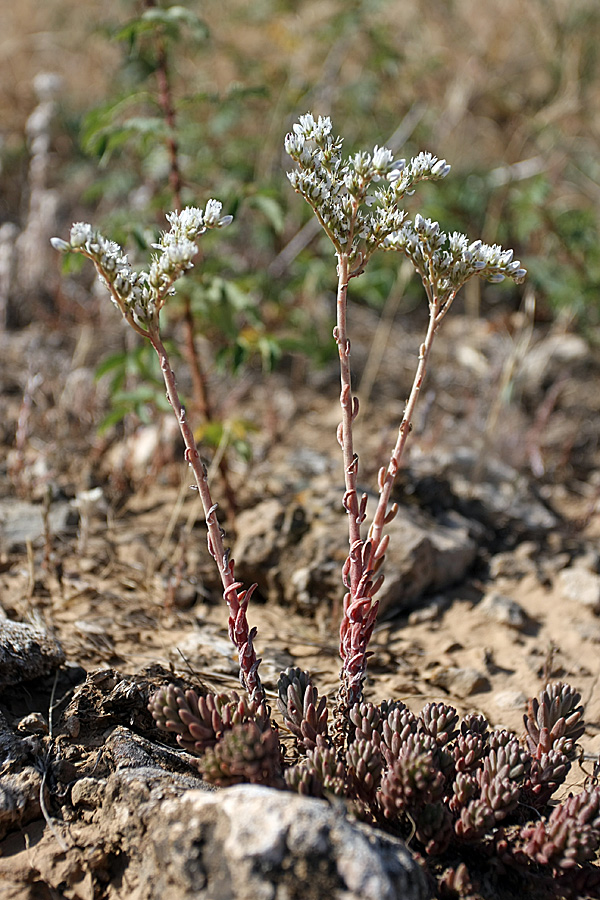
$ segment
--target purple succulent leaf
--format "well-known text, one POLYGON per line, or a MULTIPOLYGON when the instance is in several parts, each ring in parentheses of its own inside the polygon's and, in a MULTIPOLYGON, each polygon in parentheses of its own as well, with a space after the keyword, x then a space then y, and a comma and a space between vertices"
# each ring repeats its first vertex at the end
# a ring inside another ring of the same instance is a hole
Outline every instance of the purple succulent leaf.
POLYGON ((529 699, 527 712, 524 719, 528 747, 533 757, 548 753, 552 749, 558 749, 570 758, 574 755, 575 742, 584 733, 585 727, 583 716, 583 708, 580 704, 581 695, 567 684, 556 682, 543 689, 538 698, 529 699))
POLYGON ((263 729, 254 721, 250 720, 233 726, 214 747, 207 748, 199 764, 199 768, 205 780, 218 786, 227 786, 239 783, 260 784, 273 787, 283 787, 283 781, 279 740, 276 728, 263 729))
POLYGON ((443 746, 453 740, 457 733, 458 713, 454 708, 443 703, 428 703, 423 709, 419 715, 418 720, 418 730, 426 733, 430 735, 435 739, 438 746, 443 746))
POLYGON ((327 738, 328 730, 327 722, 328 718, 327 701, 326 697, 319 698, 317 689, 312 683, 310 674, 296 667, 290 667, 281 673, 278 683, 278 708, 283 717, 285 724, 307 751, 313 749, 319 744, 319 738, 327 738))

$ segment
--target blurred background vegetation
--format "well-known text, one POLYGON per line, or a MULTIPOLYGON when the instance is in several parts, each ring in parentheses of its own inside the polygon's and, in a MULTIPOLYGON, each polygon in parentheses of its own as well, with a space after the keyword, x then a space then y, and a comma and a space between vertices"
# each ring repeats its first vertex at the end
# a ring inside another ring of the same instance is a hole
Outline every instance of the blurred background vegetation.
MULTIPOLYGON (((600 320, 600 153, 600 4, 595 0, 487 0, 283 0, 193 0, 175 5, 164 0, 52 0, 5 4, 0 42, 0 222, 25 227, 31 190, 31 139, 27 140, 27 122, 38 101, 33 87, 35 75, 49 71, 59 76, 46 187, 58 197, 53 233, 65 234, 73 219, 91 220, 142 258, 175 201, 203 205, 208 197, 219 197, 236 222, 225 234, 203 238, 205 262, 170 315, 193 321, 204 355, 231 369, 252 364, 266 369, 297 354, 321 363, 332 353, 330 312, 334 282, 330 247, 313 226, 310 210, 291 190, 284 175, 283 135, 304 111, 330 115, 349 152, 385 143, 400 157, 428 149, 453 164, 447 181, 420 189, 417 207, 444 227, 512 247, 529 270, 538 321, 561 320, 595 338, 600 320), (171 118, 165 104, 161 73, 167 79, 171 118)), ((126 391, 130 372, 148 372, 151 356, 123 345, 103 360, 99 372, 112 378, 112 424, 133 407, 142 412, 149 397, 126 391)), ((46 279, 43 313, 47 320, 97 321, 97 297, 60 287, 59 260, 51 258, 57 277, 46 279)), ((354 300, 381 309, 400 289, 396 260, 381 254, 354 285, 354 300)), ((489 288, 475 279, 457 303, 470 315, 515 310, 521 301, 512 285, 489 288)), ((401 311, 409 312, 422 304, 421 287, 414 281, 403 293, 401 311)), ((20 324, 41 313, 29 304, 12 316, 20 324)), ((243 451, 243 426, 234 428, 243 451)))

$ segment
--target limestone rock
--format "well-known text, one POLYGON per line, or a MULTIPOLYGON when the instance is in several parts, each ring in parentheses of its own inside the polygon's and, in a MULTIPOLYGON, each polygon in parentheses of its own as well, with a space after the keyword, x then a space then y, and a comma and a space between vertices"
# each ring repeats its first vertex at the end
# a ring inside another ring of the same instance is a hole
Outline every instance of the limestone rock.
POLYGON ((440 687, 462 698, 470 696, 477 693, 486 692, 491 689, 490 681, 485 674, 474 668, 468 667, 441 666, 427 678, 428 682, 435 686, 440 687))
POLYGON ((424 506, 441 506, 457 510, 469 520, 476 520, 492 535, 509 530, 514 537, 536 537, 555 530, 558 523, 556 517, 538 498, 529 480, 515 469, 489 452, 481 454, 468 446, 457 449, 439 450, 435 455, 412 458, 407 473, 412 491, 424 506))
MULTIPOLYGON (((321 602, 331 603, 341 592, 341 568, 347 554, 346 514, 341 507, 340 493, 330 488, 303 494, 303 503, 287 504, 270 498, 238 515, 238 539, 232 551, 237 563, 236 576, 245 583, 258 582, 260 593, 268 600, 282 600, 299 609, 313 613, 321 602)), ((387 529, 391 537, 384 568, 385 582, 378 596, 381 614, 392 608, 397 611, 413 606, 425 593, 440 591, 464 578, 476 556, 478 546, 471 536, 468 521, 454 511, 447 511, 437 519, 417 509, 401 508, 387 529)), ((373 513, 377 499, 370 496, 369 509, 373 513)))
POLYGON ((527 703, 527 695, 521 691, 509 690, 495 692, 493 699, 495 704, 499 709, 516 710, 525 710, 527 703))
POLYGON ((498 623, 507 625, 518 630, 523 630, 527 627, 528 617, 523 607, 512 598, 497 591, 490 591, 478 605, 478 610, 488 618, 498 623))
POLYGON ((575 601, 582 605, 591 608, 596 614, 600 613, 600 575, 581 565, 576 565, 562 570, 558 576, 558 584, 563 595, 566 599, 575 601))
MULTIPOLYGON (((13 552, 23 548, 28 541, 34 541, 44 536, 43 510, 41 504, 35 504, 10 498, 0 501, 0 548, 7 552, 13 552)), ((67 501, 60 501, 52 504, 48 516, 48 527, 53 535, 74 532, 78 519, 77 513, 67 501)))
POLYGON ((512 552, 502 552, 494 555, 489 561, 489 573, 492 580, 503 578, 520 579, 528 575, 536 574, 536 562, 533 558, 540 552, 538 547, 534 542, 524 541, 512 552))
POLYGON ((129 861, 128 880, 137 882, 131 900, 265 900, 426 900, 430 897, 424 873, 402 842, 368 826, 347 820, 343 811, 325 802, 259 786, 241 785, 210 793, 199 790, 189 791, 180 796, 165 797, 160 783, 135 784, 135 771, 128 770, 129 782, 123 780, 124 773, 116 773, 108 780, 106 809, 114 829, 121 830, 122 852, 129 861))
POLYGON ((551 333, 540 340, 530 348, 521 363, 519 376, 523 389, 529 394, 538 398, 544 382, 551 383, 567 369, 572 373, 576 365, 582 366, 589 359, 590 349, 587 341, 579 335, 567 333, 551 333))

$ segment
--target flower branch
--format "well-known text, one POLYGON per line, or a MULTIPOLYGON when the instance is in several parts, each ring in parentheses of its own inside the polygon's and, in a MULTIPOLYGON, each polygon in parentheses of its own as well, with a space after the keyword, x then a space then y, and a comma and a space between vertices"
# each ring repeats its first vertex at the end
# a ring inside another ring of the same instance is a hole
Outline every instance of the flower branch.
POLYGON ((510 250, 469 241, 462 233, 444 234, 437 223, 417 215, 413 224, 399 204, 422 180, 439 180, 447 176, 451 166, 429 153, 421 153, 409 161, 393 159, 391 151, 383 146, 342 159, 342 138, 333 136, 329 117, 302 116, 285 139, 285 149, 298 167, 287 174, 291 184, 309 203, 334 246, 337 259, 337 321, 333 332, 340 361, 340 399, 342 417, 337 436, 342 449, 345 485, 343 504, 348 516, 349 550, 342 575, 346 590, 340 634, 340 653, 342 663, 336 716, 343 732, 349 709, 360 700, 367 664, 369 643, 376 619, 378 602, 375 598, 384 580, 378 572, 383 564, 388 540, 384 528, 395 516, 397 507, 389 502, 424 378, 435 334, 461 286, 474 274, 496 283, 507 276, 520 283, 526 274, 510 250), (379 470, 379 502, 365 540, 361 528, 367 514, 367 495, 359 500, 356 489, 359 458, 354 449, 352 427, 358 413, 358 400, 352 394, 350 359, 351 346, 347 329, 347 290, 350 279, 361 275, 375 250, 400 251, 407 256, 422 279, 429 305, 429 326, 420 350, 416 373, 388 466, 379 470))
POLYGON ((80 253, 92 261, 101 280, 107 287, 113 301, 128 323, 136 332, 149 339, 158 356, 169 402, 176 416, 185 446, 185 458, 195 475, 195 487, 199 492, 205 515, 208 548, 217 565, 229 611, 229 635, 238 652, 240 667, 240 679, 253 701, 264 702, 264 691, 258 674, 259 662, 253 644, 257 629, 249 627, 246 615, 249 601, 256 586, 246 589, 234 578, 234 564, 224 543, 224 535, 216 516, 217 504, 213 502, 208 482, 207 471, 201 460, 192 431, 178 393, 175 378, 160 332, 160 312, 168 297, 174 293, 173 284, 191 267, 198 250, 195 240, 209 228, 221 228, 231 223, 232 216, 221 216, 222 205, 217 201, 209 200, 204 211, 194 207, 188 207, 181 212, 170 213, 167 217, 171 227, 154 247, 159 252, 153 256, 149 270, 138 273, 133 271, 120 246, 105 238, 90 225, 83 223, 72 225, 69 243, 56 237, 51 241, 58 251, 80 253))

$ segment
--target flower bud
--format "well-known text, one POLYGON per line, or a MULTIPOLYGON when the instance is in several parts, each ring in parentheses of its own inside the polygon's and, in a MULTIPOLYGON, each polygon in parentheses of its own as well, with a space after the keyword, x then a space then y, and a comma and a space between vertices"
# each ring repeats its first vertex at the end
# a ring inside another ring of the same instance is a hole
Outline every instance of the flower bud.
POLYGON ((72 249, 69 243, 57 237, 54 237, 50 239, 51 246, 56 250, 62 253, 68 252, 72 249))

